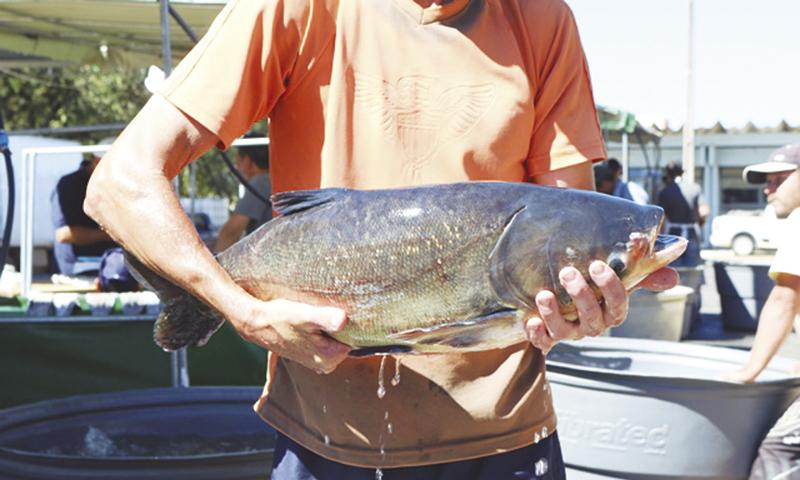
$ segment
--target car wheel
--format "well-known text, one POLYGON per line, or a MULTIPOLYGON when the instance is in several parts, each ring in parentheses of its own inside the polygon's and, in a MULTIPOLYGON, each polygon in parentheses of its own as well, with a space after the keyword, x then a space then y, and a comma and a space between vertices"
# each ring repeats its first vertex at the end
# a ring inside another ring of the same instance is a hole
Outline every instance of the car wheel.
POLYGON ((732 249, 735 254, 741 256, 751 255, 755 250, 755 241, 750 235, 746 234, 738 234, 733 238, 732 243, 732 249))

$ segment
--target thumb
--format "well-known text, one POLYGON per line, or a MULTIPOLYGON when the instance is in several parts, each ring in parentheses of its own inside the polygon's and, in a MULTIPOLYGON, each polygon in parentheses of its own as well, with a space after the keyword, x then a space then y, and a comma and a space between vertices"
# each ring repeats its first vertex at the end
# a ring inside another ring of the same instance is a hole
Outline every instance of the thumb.
POLYGON ((348 320, 345 312, 341 309, 333 307, 323 307, 321 313, 324 319, 319 323, 323 330, 330 333, 334 333, 343 330, 346 325, 348 320))

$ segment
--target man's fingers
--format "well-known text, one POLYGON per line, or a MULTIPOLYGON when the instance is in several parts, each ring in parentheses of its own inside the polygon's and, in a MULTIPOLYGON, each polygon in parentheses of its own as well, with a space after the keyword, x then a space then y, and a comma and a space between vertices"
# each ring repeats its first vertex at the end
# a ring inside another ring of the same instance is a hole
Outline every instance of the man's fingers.
POLYGON ((538 317, 531 317, 526 324, 526 329, 529 341, 535 347, 542 351, 546 355, 553 346, 555 342, 550 336, 542 319, 538 317))
POLYGON ((555 295, 546 289, 537 294, 535 299, 539 316, 543 322, 551 338, 555 341, 578 338, 579 326, 578 322, 572 322, 565 320, 559 311, 557 301, 555 295))
POLYGON ((624 286, 618 277, 609 266, 604 263, 599 261, 595 261, 590 265, 589 272, 593 282, 598 286, 605 302, 604 323, 603 329, 613 326, 617 326, 621 324, 627 316, 628 310, 628 303, 627 294, 624 286))
POLYGON ((652 273, 636 286, 636 288, 644 288, 653 291, 660 291, 667 290, 677 285, 679 281, 679 277, 678 273, 675 269, 664 267, 652 273))
POLYGON ((309 332, 319 331, 321 330, 330 333, 335 333, 344 329, 347 323, 347 317, 345 312, 341 309, 334 307, 320 307, 292 301, 282 300, 275 300, 271 302, 276 317, 284 319, 297 325, 302 329, 309 332))
POLYGON ((570 267, 565 267, 559 274, 559 278, 562 285, 571 298, 576 307, 581 327, 584 332, 591 335, 599 335, 606 328, 603 321, 603 312, 597 299, 592 289, 577 269, 570 267))

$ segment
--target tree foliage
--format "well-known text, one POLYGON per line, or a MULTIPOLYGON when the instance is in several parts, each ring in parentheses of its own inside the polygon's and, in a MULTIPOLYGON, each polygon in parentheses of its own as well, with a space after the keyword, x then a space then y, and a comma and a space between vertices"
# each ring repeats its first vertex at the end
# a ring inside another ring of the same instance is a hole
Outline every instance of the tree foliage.
MULTIPOLYGON (((93 65, 57 68, 0 68, 0 109, 9 131, 27 129, 56 128, 105 124, 127 124, 143 106, 151 94, 144 87, 145 69, 135 70, 119 67, 101 67, 93 65)), ((228 170, 218 152, 214 150, 204 155, 194 163, 197 195, 219 197, 235 200, 238 192, 238 184, 235 178, 228 170)), ((116 135, 118 131, 97 131, 95 132, 59 134, 59 137, 77 140, 84 144, 92 144, 109 135, 116 135)), ((181 195, 188 196, 190 192, 190 169, 181 172, 179 182, 181 195)), ((254 130, 266 133, 265 121, 254 124, 254 130)), ((235 155, 230 153, 231 160, 235 163, 235 155)))

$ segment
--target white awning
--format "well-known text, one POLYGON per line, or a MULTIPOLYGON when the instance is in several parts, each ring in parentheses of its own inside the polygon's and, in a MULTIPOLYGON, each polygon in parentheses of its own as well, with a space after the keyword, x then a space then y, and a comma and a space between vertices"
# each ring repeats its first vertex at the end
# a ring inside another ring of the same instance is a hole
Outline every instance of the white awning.
MULTIPOLYGON (((131 66, 163 65, 160 8, 158 0, 0 0, 0 65, 11 66, 52 62, 82 64, 91 63, 102 64, 107 62, 131 66)), ((170 4, 198 36, 202 36, 226 2, 218 0, 171 0, 170 4)), ((173 63, 177 63, 194 44, 174 19, 170 17, 170 33, 173 63)))

